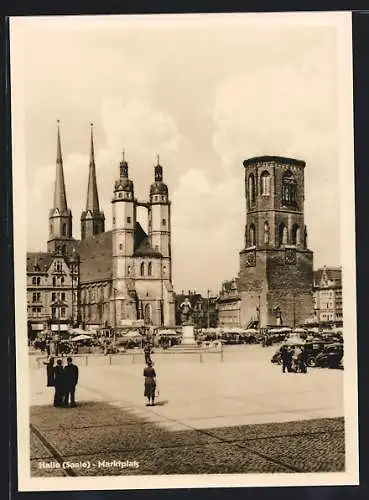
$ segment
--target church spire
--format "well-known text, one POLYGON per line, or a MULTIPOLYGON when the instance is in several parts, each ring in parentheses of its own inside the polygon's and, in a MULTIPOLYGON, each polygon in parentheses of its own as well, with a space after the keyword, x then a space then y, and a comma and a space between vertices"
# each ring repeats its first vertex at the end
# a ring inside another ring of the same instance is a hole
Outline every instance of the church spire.
POLYGON ((56 170, 56 174, 54 190, 54 209, 58 209, 61 213, 62 212, 67 210, 66 192, 65 186, 62 153, 61 148, 60 129, 59 120, 57 120, 57 147, 56 170))
POLYGON ((88 185, 86 207, 86 211, 99 212, 99 203, 97 186, 96 173, 94 150, 93 127, 93 123, 91 123, 91 134, 90 149, 89 172, 88 185))

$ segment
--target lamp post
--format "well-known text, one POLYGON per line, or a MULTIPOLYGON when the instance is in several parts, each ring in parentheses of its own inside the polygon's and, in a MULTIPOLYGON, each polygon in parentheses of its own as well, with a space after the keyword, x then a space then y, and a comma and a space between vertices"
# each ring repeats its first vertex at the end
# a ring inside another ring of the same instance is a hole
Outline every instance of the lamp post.
POLYGON ((116 330, 117 326, 116 315, 116 293, 119 293, 119 290, 114 287, 113 288, 114 305, 113 322, 113 336, 114 344, 116 341, 116 330))
POLYGON ((293 328, 297 327, 296 326, 296 319, 295 302, 295 294, 293 294, 293 328))
POLYGON ((259 335, 261 331, 261 310, 260 312, 261 304, 261 297, 262 296, 258 295, 258 306, 257 311, 258 325, 259 335))

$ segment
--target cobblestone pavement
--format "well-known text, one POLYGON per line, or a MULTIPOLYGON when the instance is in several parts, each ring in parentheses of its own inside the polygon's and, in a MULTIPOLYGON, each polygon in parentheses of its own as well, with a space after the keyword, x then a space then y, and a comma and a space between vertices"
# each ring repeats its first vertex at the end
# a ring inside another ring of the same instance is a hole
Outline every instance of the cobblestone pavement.
POLYGON ((313 369, 307 374, 281 374, 281 368, 270 363, 271 350, 264 350, 258 346, 253 346, 247 350, 237 351, 234 357, 227 353, 224 363, 206 361, 201 363, 170 355, 156 362, 161 395, 156 407, 146 407, 143 398, 142 364, 130 364, 100 365, 91 358, 86 367, 80 362, 80 381, 77 392, 79 407, 71 409, 51 407, 52 389, 45 388, 45 369, 31 369, 31 476, 172 474, 270 472, 323 472, 344 470, 344 434, 341 371, 313 369), (65 468, 47 468, 47 464, 68 463, 65 468), (91 466, 70 467, 81 463, 91 466))

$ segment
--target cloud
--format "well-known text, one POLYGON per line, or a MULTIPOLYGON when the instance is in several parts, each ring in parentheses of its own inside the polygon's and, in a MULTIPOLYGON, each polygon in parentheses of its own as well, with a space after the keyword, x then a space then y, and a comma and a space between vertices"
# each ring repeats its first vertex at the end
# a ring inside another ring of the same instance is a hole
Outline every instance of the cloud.
MULTIPOLYGON (((119 175, 119 162, 121 161, 123 148, 127 149, 127 158, 130 164, 130 176, 135 182, 136 193, 141 197, 148 196, 149 186, 153 179, 153 166, 156 152, 161 152, 166 158, 175 156, 178 152, 182 139, 172 115, 154 108, 145 103, 135 101, 124 104, 121 98, 105 100, 102 104, 101 113, 101 123, 106 136, 106 144, 102 148, 95 143, 95 155, 100 202, 100 206, 105 212, 107 228, 111 227, 111 199, 113 191, 114 181, 119 175)), ((29 177, 29 206, 35 209, 29 213, 29 231, 28 238, 30 249, 35 242, 46 241, 48 228, 47 219, 48 210, 52 207, 55 172, 55 164, 49 164, 38 169, 34 177, 29 177), (42 222, 35 226, 34 220, 42 222)), ((73 214, 74 237, 80 238, 80 215, 85 206, 87 187, 89 155, 74 154, 65 155, 63 160, 68 204, 73 214)))
POLYGON ((178 283, 182 288, 206 292, 204 287, 208 286, 215 292, 219 289, 220 281, 238 273, 238 252, 242 249, 243 241, 244 210, 243 183, 236 178, 226 177, 216 184, 211 184, 204 170, 192 169, 180 177, 179 185, 172 195, 173 206, 172 215, 173 266, 174 284, 178 283))

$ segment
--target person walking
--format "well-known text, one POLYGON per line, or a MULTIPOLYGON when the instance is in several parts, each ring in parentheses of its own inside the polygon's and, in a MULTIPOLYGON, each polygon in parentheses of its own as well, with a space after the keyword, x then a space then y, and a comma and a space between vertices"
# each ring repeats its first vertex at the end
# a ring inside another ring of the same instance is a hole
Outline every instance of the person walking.
POLYGON ((62 365, 62 360, 58 359, 55 367, 54 368, 54 385, 55 389, 54 398, 54 407, 60 407, 63 405, 63 401, 65 393, 65 384, 64 369, 62 365))
POLYGON ((64 406, 69 407, 69 398, 70 400, 70 407, 76 407, 75 398, 75 392, 76 386, 78 382, 79 373, 78 366, 73 364, 73 361, 71 357, 67 357, 67 364, 64 369, 65 385, 64 406))
POLYGON ((148 360, 146 368, 145 366, 143 374, 145 378, 144 395, 148 401, 147 406, 154 406, 155 404, 156 379, 156 373, 152 365, 152 360, 148 360))
POLYGON ((144 349, 145 361, 146 364, 148 364, 149 362, 152 363, 151 356, 151 346, 149 342, 145 345, 144 349))

